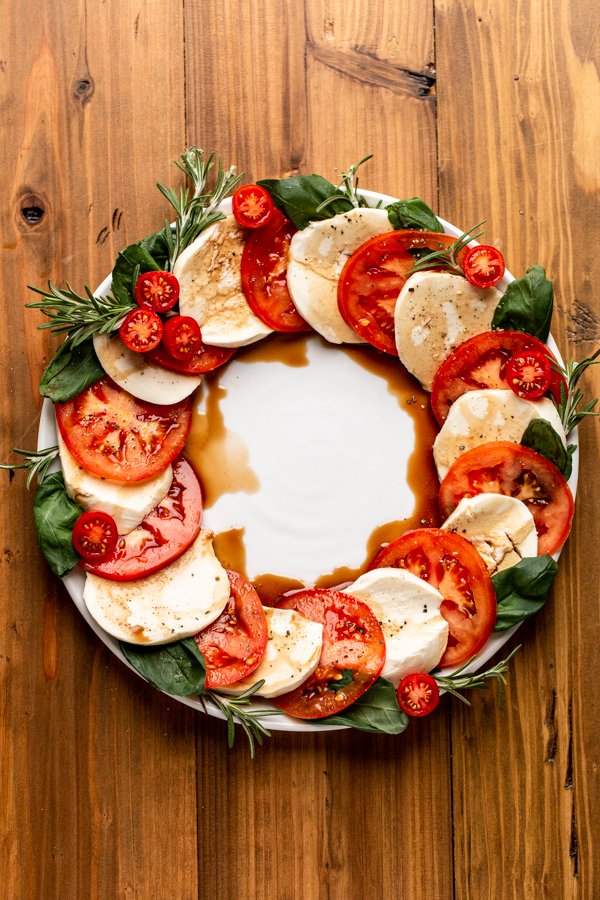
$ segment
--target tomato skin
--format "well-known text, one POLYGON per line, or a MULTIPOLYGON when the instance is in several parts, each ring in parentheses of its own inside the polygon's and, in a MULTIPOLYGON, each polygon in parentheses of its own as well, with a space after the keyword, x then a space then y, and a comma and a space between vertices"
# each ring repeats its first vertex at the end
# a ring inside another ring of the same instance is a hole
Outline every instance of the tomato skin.
POLYGON ((165 349, 172 358, 178 361, 183 361, 193 358, 201 343, 201 333, 199 325, 193 317, 177 315, 167 319, 164 325, 162 342, 165 349))
POLYGON ((368 605, 354 597, 332 590, 314 589, 294 593, 278 603, 278 607, 296 610, 310 620, 323 624, 323 645, 319 663, 314 673, 301 685, 288 693, 274 698, 273 702, 287 714, 301 719, 319 719, 340 712, 361 696, 379 677, 385 661, 385 641, 380 625, 368 605), (342 686, 335 691, 336 680, 342 682, 342 686), (350 673, 351 681, 344 683, 350 673))
POLYGON ((163 325, 159 316, 151 310, 144 307, 135 309, 127 314, 119 329, 119 334, 123 342, 130 350, 140 353, 151 351, 160 344, 163 334, 163 325))
POLYGON ((428 715, 436 709, 440 700, 439 688, 435 679, 427 673, 414 673, 406 676, 400 681, 397 691, 398 704, 403 712, 412 717, 422 717, 428 715))
POLYGON ((454 463, 441 483, 439 499, 442 517, 446 518, 456 507, 463 497, 469 497, 486 492, 498 493, 522 499, 534 517, 538 536, 538 555, 552 555, 561 548, 569 535, 574 509, 573 497, 565 479, 557 468, 548 460, 530 448, 510 442, 491 442, 464 452, 454 463))
POLYGON ((165 271, 150 271, 140 275, 136 282, 135 289, 135 298, 138 306, 148 308, 158 313, 163 313, 168 311, 178 302, 180 290, 178 279, 172 273, 165 271))
POLYGON ((297 332, 310 330, 310 326, 304 320, 294 305, 287 286, 287 261, 290 242, 297 229, 279 210, 275 209, 268 223, 258 230, 253 231, 245 242, 241 264, 241 276, 243 292, 248 303, 254 314, 272 329, 282 332, 297 332))
POLYGON ((273 201, 266 189, 256 184, 248 184, 239 188, 234 192, 232 200, 232 212, 237 223, 243 227, 252 229, 259 228, 267 224, 274 212, 275 208, 273 201))
POLYGON ((103 560, 113 552, 118 540, 118 533, 115 521, 108 513, 100 510, 90 510, 84 512, 76 521, 73 529, 72 538, 73 547, 83 559, 99 561, 103 560))
POLYGON ((238 348, 223 348, 206 345, 201 341, 199 346, 191 357, 184 360, 177 360, 169 354, 164 347, 160 345, 148 355, 149 361, 172 371, 190 375, 197 375, 212 371, 227 362, 235 353, 238 348))
MULTIPOLYGON (((547 356, 551 363, 556 364, 556 360, 549 348, 535 337, 518 331, 490 331, 475 336, 460 344, 440 366, 436 373, 432 386, 431 401, 432 409, 440 427, 447 417, 451 405, 459 396, 468 391, 487 388, 509 389, 509 385, 506 376, 506 367, 512 355, 526 351, 534 350, 547 356)), ((563 380, 559 374, 552 369, 552 377, 549 389, 555 399, 560 400, 560 385, 563 380)))
POLYGON ((262 661, 268 641, 268 625, 260 598, 252 585, 238 573, 228 570, 227 574, 230 582, 230 597, 226 607, 217 620, 197 634, 194 639, 205 660, 207 689, 216 689, 235 683, 253 672, 262 661))
POLYGON ((505 262, 502 254, 495 246, 479 245, 467 250, 462 263, 463 272, 470 283, 479 288, 492 288, 500 282, 505 272, 505 262))
POLYGON ((552 377, 552 369, 547 355, 534 350, 530 350, 515 355, 510 359, 506 368, 506 377, 510 388, 518 397, 532 401, 541 398, 549 389, 552 377))
POLYGON ((473 545, 461 535, 435 528, 423 528, 407 532, 379 552, 371 564, 370 569, 389 566, 406 569, 426 581, 438 590, 444 598, 439 611, 449 624, 448 644, 439 664, 442 667, 458 665, 464 663, 480 650, 489 638, 496 621, 496 599, 492 581, 485 564, 473 545))
POLYGON ((181 455, 173 464, 173 481, 166 497, 144 519, 141 524, 126 535, 119 537, 112 555, 100 562, 84 561, 80 564, 86 571, 110 580, 124 582, 136 580, 147 576, 176 560, 192 543, 199 533, 202 515, 202 502, 200 485, 192 465, 181 455))
POLYGON ((138 400, 111 381, 108 377, 104 377, 70 400, 54 405, 59 430, 69 450, 79 464, 92 474, 118 482, 133 482, 146 480, 164 470, 183 449, 191 426, 191 398, 169 405, 157 405, 138 400))
MULTIPOLYGON (((454 237, 438 233, 412 230, 386 232, 370 239, 360 246, 346 261, 338 283, 338 307, 346 324, 373 346, 394 356, 398 356, 395 341, 394 308, 399 294, 407 279, 407 273, 415 263, 415 257, 410 251, 428 248, 433 251, 444 249, 456 241, 454 237)), ((461 262, 464 251, 457 255, 457 261, 461 262)))

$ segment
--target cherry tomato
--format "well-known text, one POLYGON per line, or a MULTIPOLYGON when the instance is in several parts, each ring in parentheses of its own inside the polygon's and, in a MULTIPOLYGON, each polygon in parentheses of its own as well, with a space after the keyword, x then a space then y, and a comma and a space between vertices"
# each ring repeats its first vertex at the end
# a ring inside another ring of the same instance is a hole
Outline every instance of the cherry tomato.
POLYGON ((464 663, 480 650, 489 638, 496 620, 496 600, 493 585, 485 563, 470 542, 458 534, 434 528, 423 528, 407 532, 379 552, 369 568, 392 566, 406 569, 429 583, 445 597, 439 611, 449 624, 448 644, 440 662, 440 666, 452 666, 464 663))
MULTIPOLYGON (((535 337, 518 331, 490 331, 474 336, 458 346, 440 366, 434 378, 431 396, 431 406, 438 422, 441 426, 446 419, 451 405, 459 396, 468 391, 489 388, 508 389, 509 385, 506 376, 507 363, 513 355, 532 350, 536 351, 547 356, 551 363, 556 361, 550 349, 535 337)), ((552 377, 549 389, 556 400, 560 402, 560 386, 565 380, 552 369, 552 377)))
POLYGON ((150 271, 139 276, 135 286, 135 298, 138 306, 148 308, 158 313, 164 313, 171 309, 178 301, 180 290, 179 282, 173 273, 165 271, 150 271))
POLYGON ((164 324, 162 345, 167 352, 173 359, 180 361, 192 359, 200 347, 202 341, 200 328, 196 320, 189 316, 182 316, 178 315, 167 319, 164 324))
POLYGON ((470 497, 487 492, 502 494, 522 500, 530 510, 535 521, 538 537, 538 555, 553 554, 561 548, 569 534, 574 507, 572 494, 563 476, 551 462, 530 448, 510 442, 491 442, 462 453, 450 469, 440 485, 440 508, 443 519, 447 517, 455 508, 463 497, 470 497))
POLYGON ((289 715, 305 719, 318 719, 340 712, 361 696, 377 680, 385 661, 385 641, 379 623, 367 604, 351 596, 332 590, 308 590, 295 593, 277 605, 282 608, 295 609, 307 618, 323 624, 323 644, 320 660, 314 673, 298 688, 273 700, 276 705, 289 715))
POLYGON ((236 189, 232 199, 232 210, 236 221, 243 227, 252 229, 261 227, 269 221, 274 212, 275 207, 270 195, 264 188, 256 184, 249 184, 236 189))
POLYGON ((287 286, 287 262, 289 245, 296 228, 279 210, 274 210, 269 222, 263 227, 253 232, 245 242, 241 265, 241 277, 244 294, 249 305, 255 315, 271 328, 277 331, 288 332, 311 330, 294 305, 287 286))
POLYGON ((529 350, 512 356, 506 367, 506 377, 509 387, 518 397, 530 400, 540 399, 549 389, 552 378, 552 369, 547 355, 534 350, 529 350))
POLYGON ((397 698, 401 710, 410 716, 421 717, 430 714, 438 705, 440 697, 438 685, 434 678, 426 673, 414 673, 406 676, 401 680, 397 690, 397 698))
POLYGON ((227 605, 217 620, 196 635, 195 640, 206 662, 206 689, 217 689, 234 683, 244 678, 255 670, 263 659, 268 639, 268 625, 260 598, 251 584, 241 575, 232 571, 227 571, 230 584, 230 595, 227 605))
POLYGON ((159 316, 151 310, 145 307, 132 310, 125 318, 119 329, 120 338, 130 350, 141 353, 150 351, 158 346, 163 336, 163 325, 159 316))
POLYGON ((113 481, 128 482, 143 481, 164 470, 182 450, 191 426, 191 400, 187 398, 175 404, 161 406, 136 399, 105 376, 69 401, 55 404, 57 423, 66 445, 79 464, 90 473, 113 481))
POLYGON ((468 250, 462 262, 463 272, 468 281, 475 286, 481 288, 490 288, 500 283, 505 271, 505 262, 502 254, 498 249, 491 246, 479 245, 468 250))
POLYGON ((97 510, 83 512, 75 522, 72 535, 72 543, 77 553, 86 560, 97 561, 103 560, 113 552, 118 540, 118 533, 115 521, 107 512, 97 510))
POLYGON ((206 345, 201 341, 200 345, 192 356, 183 360, 176 359, 168 353, 164 346, 160 345, 147 356, 150 361, 167 369, 185 374, 194 375, 206 373, 215 369, 229 360, 234 354, 237 348, 223 348, 206 345))
POLYGON ((199 533, 202 514, 202 505, 200 485, 192 467, 181 455, 173 464, 173 480, 167 496, 145 517, 141 524, 126 535, 119 537, 112 555, 102 561, 89 561, 82 563, 82 567, 87 571, 109 580, 120 581, 130 581, 145 577, 164 567, 179 557, 192 543, 199 533))
MULTIPOLYGON (((413 230, 387 232, 374 237, 362 244, 346 261, 338 283, 338 306, 344 321, 363 338, 377 348, 397 357, 395 338, 394 309, 399 294, 407 279, 407 273, 416 261, 416 251, 426 252, 444 249, 455 242, 455 238, 443 234, 413 230)), ((464 251, 457 256, 457 262, 462 259, 464 251)))

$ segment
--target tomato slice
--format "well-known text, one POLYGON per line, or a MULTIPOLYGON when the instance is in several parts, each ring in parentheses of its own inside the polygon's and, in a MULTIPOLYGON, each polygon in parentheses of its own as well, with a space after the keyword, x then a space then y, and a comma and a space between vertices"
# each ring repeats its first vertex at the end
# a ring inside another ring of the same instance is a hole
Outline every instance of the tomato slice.
POLYGON ((465 452, 454 463, 441 483, 439 499, 442 517, 446 518, 455 508, 463 497, 471 497, 484 492, 499 493, 522 500, 530 510, 535 521, 538 537, 538 555, 553 554, 561 548, 569 535, 574 507, 572 494, 562 474, 551 462, 530 448, 510 442, 489 442, 465 452))
POLYGON ((464 663, 480 650, 489 638, 496 620, 496 600, 493 585, 486 566, 479 554, 468 540, 457 534, 434 528, 423 528, 407 532, 379 552, 369 568, 391 566, 406 569, 429 583, 445 597, 439 611, 449 624, 448 644, 440 662, 440 666, 452 666, 464 663))
POLYGON ((164 325, 162 342, 168 354, 177 361, 186 361, 194 356, 201 344, 201 335, 200 328, 195 319, 189 316, 178 315, 167 319, 164 325))
MULTIPOLYGON (((443 250, 455 242, 455 238, 444 234, 413 230, 387 232, 369 239, 356 250, 345 263, 338 284, 338 306, 344 321, 365 340, 377 348, 397 357, 395 338, 394 309, 398 296, 407 279, 407 274, 419 256, 429 251, 443 250)), ((462 258, 464 251, 456 256, 459 263, 462 258)))
POLYGON ((143 481, 164 470, 182 450, 191 426, 191 400, 187 398, 173 405, 155 405, 135 398, 105 376, 69 401, 55 404, 57 423, 66 445, 79 464, 89 472, 100 477, 119 482, 143 481))
POLYGON ((138 306, 148 308, 158 313, 163 313, 169 310, 178 302, 180 290, 178 279, 172 273, 165 271, 151 271, 141 274, 135 283, 135 298, 138 306))
POLYGON ((430 714, 438 705, 440 697, 439 688, 435 679, 427 673, 414 673, 406 676, 401 680, 397 690, 398 703, 402 711, 411 716, 420 717, 430 714))
POLYGON ((480 245, 467 250, 462 263, 463 272, 468 281, 475 286, 481 288, 489 288, 499 284, 505 272, 505 262, 502 253, 496 248, 492 246, 480 245))
POLYGON ((268 625, 260 598, 251 584, 241 575, 232 571, 227 571, 230 584, 230 597, 224 610, 217 620, 200 632, 194 638, 199 649, 204 656, 206 668, 206 688, 217 689, 234 683, 244 678, 255 670, 262 660, 268 642, 268 625))
POLYGON ((178 360, 171 356, 161 344, 147 356, 150 361, 169 370, 191 375, 201 374, 212 371, 227 362, 235 353, 238 348, 223 348, 206 345, 202 341, 192 357, 182 360, 178 360))
POLYGON ((163 325, 159 316, 151 310, 146 308, 137 308, 127 314, 119 329, 119 334, 123 342, 130 350, 140 353, 151 351, 159 344, 163 336, 163 325))
POLYGON ((261 227, 267 224, 274 212, 275 208, 273 201, 266 189, 256 184, 248 184, 237 189, 233 195, 232 202, 232 210, 236 221, 243 227, 252 229, 261 227))
POLYGON ((117 544, 118 534, 116 523, 112 516, 102 510, 91 510, 83 513, 75 522, 72 535, 72 541, 75 551, 86 560, 103 560, 113 552, 117 544))
POLYGON ((272 329, 283 332, 296 332, 310 330, 310 326, 304 320, 294 305, 287 286, 287 274, 288 252, 291 239, 297 229, 279 210, 275 210, 269 222, 263 227, 251 233, 245 243, 241 263, 241 277, 244 294, 253 313, 272 329))
POLYGON ((547 354, 534 350, 529 350, 515 355, 510 359, 506 368, 506 377, 509 387, 518 397, 530 400, 536 400, 540 398, 548 391, 552 378, 552 369, 547 354))
POLYGON ((141 524, 126 535, 119 537, 113 554, 103 561, 84 561, 80 564, 87 571, 109 580, 124 582, 143 578, 164 567, 179 557, 192 543, 199 533, 202 514, 201 490, 198 479, 193 469, 184 457, 180 456, 173 464, 173 480, 167 496, 145 517, 141 524))
MULTIPOLYGON (((458 346, 440 366, 434 378, 431 396, 431 403, 434 414, 440 426, 446 420, 451 404, 466 391, 489 388, 509 389, 509 385, 506 375, 506 367, 512 356, 527 351, 534 350, 546 356, 551 362, 556 364, 555 358, 547 346, 533 336, 518 331, 490 331, 474 336, 458 346)), ((556 400, 560 401, 560 384, 564 381, 558 373, 553 370, 549 389, 556 400)))
POLYGON ((273 699, 274 703, 289 715, 304 719, 318 719, 340 712, 361 696, 379 676, 385 661, 385 640, 377 619, 367 604, 351 596, 332 590, 315 589, 294 593, 278 604, 280 608, 294 609, 309 619, 323 624, 323 644, 320 660, 314 673, 301 685, 290 692, 273 699))

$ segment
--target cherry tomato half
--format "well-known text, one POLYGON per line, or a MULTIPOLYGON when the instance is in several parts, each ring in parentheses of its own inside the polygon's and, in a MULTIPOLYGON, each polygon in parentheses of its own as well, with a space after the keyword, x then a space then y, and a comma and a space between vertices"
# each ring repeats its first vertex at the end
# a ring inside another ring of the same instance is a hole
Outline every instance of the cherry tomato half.
POLYGON ((398 703, 402 711, 412 717, 421 717, 430 714, 438 705, 440 697, 439 688, 435 679, 427 673, 414 673, 406 676, 401 680, 397 690, 398 703))
POLYGON ((184 361, 193 358, 201 344, 201 330, 195 319, 189 316, 174 316, 167 319, 164 324, 162 344, 169 355, 176 360, 184 361))
POLYGON ((150 271, 139 276, 135 286, 135 298, 138 306, 148 308, 158 313, 163 313, 171 309, 177 302, 179 298, 180 288, 178 280, 172 273, 165 271, 150 271))
POLYGON ((468 281, 475 286, 481 288, 489 288, 499 284, 505 272, 505 263, 502 253, 495 247, 483 245, 479 245, 468 250, 462 262, 463 272, 468 281))
POLYGON ((238 348, 223 348, 206 345, 201 341, 199 346, 193 355, 183 360, 176 359, 169 354, 163 345, 160 345, 147 356, 150 361, 169 370, 191 375, 201 374, 212 371, 229 360, 238 348))
POLYGON ((114 518, 105 512, 100 510, 85 511, 76 521, 72 533, 72 540, 73 546, 77 553, 86 560, 95 561, 100 561, 105 559, 113 552, 118 540, 118 531, 114 518))
POLYGON ((130 350, 141 353, 151 351, 158 346, 163 336, 163 325, 159 316, 151 310, 145 307, 132 310, 125 318, 119 329, 120 338, 130 350))
POLYGON ((529 350, 512 356, 506 367, 506 377, 509 387, 518 397, 530 400, 536 400, 542 397, 549 389, 552 378, 552 369, 547 355, 533 350, 529 350))
POLYGON ((264 188, 256 184, 248 184, 237 189, 233 195, 232 202, 232 209, 235 220, 244 228, 259 228, 266 224, 274 213, 275 207, 270 195, 264 188))

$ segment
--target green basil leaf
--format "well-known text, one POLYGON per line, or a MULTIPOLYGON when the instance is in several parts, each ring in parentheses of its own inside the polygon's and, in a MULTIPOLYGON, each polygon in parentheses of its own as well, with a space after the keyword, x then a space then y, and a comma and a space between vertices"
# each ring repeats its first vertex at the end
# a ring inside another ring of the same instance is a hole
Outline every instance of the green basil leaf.
POLYGON ((521 443, 544 456, 558 468, 568 481, 572 470, 572 455, 577 445, 570 445, 566 449, 560 437, 548 421, 544 419, 535 419, 529 423, 521 439, 521 443))
POLYGON ((380 677, 369 689, 350 706, 338 714, 314 721, 315 724, 337 724, 349 726, 356 729, 372 733, 398 734, 404 731, 408 724, 408 716, 401 711, 397 702, 396 691, 392 683, 385 679, 380 677))
POLYGON ((503 631, 537 613, 546 604, 558 565, 549 555, 522 559, 517 565, 497 573, 492 578, 497 600, 497 619, 494 631, 503 631))
POLYGON ((111 290, 114 296, 122 303, 135 303, 134 294, 135 282, 141 273, 160 270, 159 266, 153 256, 139 242, 129 246, 120 252, 112 272, 112 279, 111 290))
POLYGON ((97 358, 93 346, 93 342, 91 338, 72 348, 68 343, 64 343, 59 349, 47 367, 42 376, 39 388, 41 395, 50 399, 54 402, 64 402, 80 394, 85 388, 94 383, 104 376, 104 371, 97 358))
POLYGON ((426 203, 417 197, 406 200, 399 200, 386 207, 386 211, 391 224, 394 229, 408 228, 443 233, 444 228, 431 209, 426 203))
POLYGON ((71 500, 67 494, 62 473, 56 472, 45 477, 36 490, 33 507, 34 520, 41 549, 52 571, 61 578, 65 575, 79 562, 79 556, 75 551, 72 544, 72 531, 75 522, 82 512, 81 508, 71 500))
POLYGON ((148 647, 120 642, 120 647, 126 659, 139 674, 158 690, 178 696, 185 696, 204 693, 205 687, 205 672, 204 659, 193 638, 187 638, 173 643, 148 647))
POLYGON ((530 334, 545 342, 548 337, 553 308, 553 285, 546 277, 544 268, 537 264, 528 270, 525 276, 509 284, 495 311, 492 322, 492 329, 516 330, 530 334))
POLYGON ((267 179, 257 182, 268 191, 275 204, 293 223, 300 231, 313 221, 328 219, 337 214, 349 211, 353 206, 350 200, 336 187, 321 176, 314 174, 310 175, 297 175, 284 179, 267 179), (330 201, 325 208, 317 212, 318 207, 326 201, 330 201))

